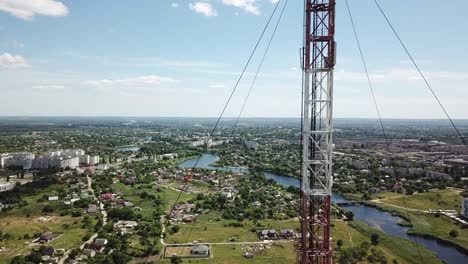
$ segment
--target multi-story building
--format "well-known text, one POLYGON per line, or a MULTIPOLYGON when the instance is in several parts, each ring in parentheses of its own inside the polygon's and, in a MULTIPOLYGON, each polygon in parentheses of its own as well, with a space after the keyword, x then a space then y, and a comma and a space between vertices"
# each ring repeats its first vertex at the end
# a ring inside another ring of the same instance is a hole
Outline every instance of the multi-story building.
POLYGON ((24 152, 1 154, 0 157, 0 167, 6 167, 10 166, 21 167, 26 170, 33 169, 65 168, 70 167, 68 168, 74 169, 78 167, 80 163, 94 165, 99 164, 99 156, 93 156, 85 155, 84 150, 78 149, 68 149, 66 150, 51 151, 45 152, 41 157, 35 157, 35 155, 29 152, 24 152))
POLYGON ((81 164, 94 165, 92 166, 99 164, 100 159, 99 156, 95 156, 85 155, 79 157, 79 163, 81 164))
POLYGON ((85 155, 85 151, 81 149, 64 149, 66 150, 49 151, 44 154, 44 156, 53 157, 64 157, 62 156, 69 157, 78 157, 83 156, 85 155))
POLYGON ((6 167, 5 166, 5 161, 7 157, 8 156, 5 156, 1 155, 0 158, 0 168, 6 167))
POLYGON ((79 167, 79 157, 68 158, 64 158, 60 157, 56 162, 56 166, 54 167, 62 168, 66 168, 68 167, 72 169, 79 167))
POLYGON ((88 155, 83 155, 85 156, 80 156, 79 159, 80 164, 90 164, 90 156, 88 155))
POLYGON ((95 165, 99 164, 100 160, 100 157, 96 155, 94 156, 90 156, 89 163, 91 165, 95 165))
POLYGON ((12 153, 2 154, 0 162, 1 167, 7 167, 11 166, 18 167, 22 167, 25 169, 30 169, 32 165, 32 161, 35 157, 33 153, 27 152, 19 152, 15 153, 12 153))
POLYGON ((204 146, 206 143, 206 142, 203 138, 202 140, 192 141, 191 140, 190 144, 192 147, 204 146))
POLYGON ((39 157, 35 159, 34 158, 32 167, 36 169, 47 169, 52 167, 51 160, 51 158, 47 157, 39 157))
POLYGON ((255 152, 258 148, 258 143, 254 141, 244 141, 244 144, 246 148, 255 150, 255 152))
POLYGON ((462 202, 462 206, 461 215, 466 218, 468 218, 468 197, 464 197, 466 198, 463 198, 462 202))

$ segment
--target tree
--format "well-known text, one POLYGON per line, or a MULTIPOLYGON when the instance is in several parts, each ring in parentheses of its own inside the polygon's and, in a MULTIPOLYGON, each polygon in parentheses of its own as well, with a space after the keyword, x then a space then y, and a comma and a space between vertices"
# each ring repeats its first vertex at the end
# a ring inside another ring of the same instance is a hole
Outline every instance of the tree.
POLYGON ((80 250, 75 248, 76 249, 72 249, 69 254, 69 256, 71 259, 75 259, 80 253, 80 250))
POLYGON ((353 221, 354 215, 355 214, 351 211, 346 211, 344 214, 346 217, 348 221, 353 221))
POLYGON ((380 237, 379 234, 375 233, 374 232, 371 236, 371 241, 373 245, 378 245, 380 237))
POLYGON ((42 212, 47 214, 52 213, 54 212, 54 208, 53 207, 49 205, 45 205, 42 211, 42 212))
POLYGON ((82 215, 81 211, 77 210, 73 210, 75 211, 72 211, 71 215, 73 216, 71 217, 80 217, 82 215))
POLYGON ((371 195, 369 193, 365 193, 362 195, 362 199, 367 200, 371 200, 371 195))
POLYGON ((181 228, 177 225, 176 225, 172 227, 172 231, 173 233, 177 233, 180 229, 181 228))
POLYGON ((170 260, 171 262, 171 264, 178 264, 182 263, 182 259, 178 256, 172 256, 170 260))
POLYGON ((128 263, 131 259, 132 258, 128 256, 121 252, 114 251, 111 256, 114 263, 117 264, 124 264, 128 263))
POLYGON ((41 260, 42 255, 38 252, 36 251, 32 251, 30 254, 25 257, 25 260, 32 263, 41 263, 42 259, 41 260))
POLYGON ((456 238, 459 234, 460 233, 456 230, 451 230, 449 233, 450 236, 454 238, 456 238))
POLYGON ((15 256, 10 262, 10 264, 27 264, 26 260, 25 260, 24 256, 15 256))
POLYGON ((345 243, 340 239, 337 241, 337 245, 340 250, 343 245, 345 243))

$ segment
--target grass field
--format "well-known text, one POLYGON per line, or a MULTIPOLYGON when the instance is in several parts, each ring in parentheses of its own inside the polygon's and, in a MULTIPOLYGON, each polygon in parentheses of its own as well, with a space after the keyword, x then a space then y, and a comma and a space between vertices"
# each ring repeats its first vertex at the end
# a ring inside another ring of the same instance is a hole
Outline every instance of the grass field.
POLYGON ((443 239, 452 241, 468 249, 468 229, 460 227, 446 217, 442 216, 436 217, 433 215, 419 215, 415 216, 412 222, 414 227, 409 231, 419 234, 425 234, 435 236, 443 239), (448 233, 452 230, 456 230, 460 234, 455 238, 451 237, 448 233))
MULTIPOLYGON (((123 194, 123 198, 130 201, 134 203, 135 206, 142 208, 140 212, 144 217, 150 217, 156 208, 153 201, 140 198, 139 194, 145 191, 150 194, 159 195, 163 199, 166 211, 168 211, 176 200, 180 192, 170 188, 163 186, 154 186, 151 188, 143 188, 139 189, 137 185, 133 187, 122 183, 114 183, 112 186, 117 193, 120 192, 123 194), (160 188, 161 192, 157 192, 156 188, 160 188)), ((195 194, 183 192, 180 197, 179 202, 184 202, 191 199, 195 197, 195 194)))
MULTIPOLYGON (((292 242, 290 243, 284 243, 273 245, 261 253, 257 253, 253 259, 246 259, 241 255, 245 252, 242 249, 241 245, 213 245, 211 248, 213 257, 205 259, 187 259, 183 260, 183 263, 192 263, 209 264, 213 263, 220 264, 239 264, 243 263, 266 264, 277 264, 296 263, 296 253, 292 242)), ((164 260, 160 263, 170 263, 170 260, 164 260)))
POLYGON ((380 199, 382 202, 395 205, 404 207, 405 203, 402 197, 405 197, 406 202, 406 206, 409 208, 421 210, 438 209, 455 210, 459 211, 461 208, 461 202, 462 198, 460 195, 461 190, 448 188, 444 190, 435 190, 423 193, 416 193, 412 195, 405 195, 398 193, 387 192, 385 193, 380 193, 372 196, 373 199, 380 199))
MULTIPOLYGON (((343 250, 349 247, 360 245, 364 241, 370 242, 370 236, 374 233, 378 233, 381 239, 379 245, 373 247, 382 251, 390 263, 395 259, 400 263, 420 263, 417 253, 416 245, 408 240, 392 237, 365 224, 360 222, 354 222, 350 224, 343 221, 334 221, 332 229, 333 240, 335 251, 335 261, 339 259, 340 250, 335 245, 340 238, 344 243, 341 250, 343 250)), ((242 256, 244 252, 241 245, 237 244, 229 245, 211 245, 213 257, 209 259, 185 259, 182 263, 260 263, 296 263, 296 253, 293 241, 285 243, 278 243, 272 246, 261 253, 257 253, 253 259, 246 259, 242 256)), ((212 233, 203 235, 207 240, 201 239, 198 240, 213 242, 222 242, 217 240, 225 240, 231 236, 236 231, 240 238, 247 239, 245 240, 240 239, 237 241, 258 241, 254 233, 249 234, 248 227, 236 228, 223 228, 225 236, 220 236, 218 232, 222 225, 217 221, 217 227, 212 226, 213 232, 207 232, 211 229, 205 230, 205 233, 212 233), (216 241, 208 240, 213 239, 216 241)), ((429 251, 422 249, 424 257, 424 263, 429 264, 441 263, 434 254, 429 251)), ((187 236, 190 229, 186 229, 187 232, 182 232, 185 228, 183 225, 180 232, 172 236, 174 240, 181 239, 187 236)), ((200 231, 197 229, 193 229, 189 241, 196 240, 200 231)), ((274 226, 282 226, 281 222, 275 224, 273 221, 267 224, 274 226)), ((292 225, 298 220, 290 220, 284 223, 292 225)), ((165 260, 161 263, 169 263, 169 260, 165 260)), ((367 263, 365 260, 358 263, 367 263)))
POLYGON ((50 221, 44 222, 39 222, 35 219, 31 217, 28 218, 23 216, 10 216, 6 217, 2 217, 0 223, 0 228, 3 233, 9 233, 14 239, 0 241, 0 246, 3 246, 9 251, 4 254, 0 254, 0 263, 7 263, 7 260, 19 254, 27 254, 34 248, 25 243, 30 243, 36 238, 34 234, 40 233, 48 231, 58 235, 56 239, 47 244, 58 248, 70 249, 75 248, 82 244, 82 239, 88 231, 82 227, 82 217, 76 218, 69 216, 54 216, 50 221), (31 238, 25 238, 26 233, 31 238))
POLYGON ((219 212, 212 212, 207 215, 203 215, 198 218, 196 223, 190 224, 176 224, 180 226, 180 230, 176 233, 172 235, 168 234, 165 240, 168 243, 184 243, 194 241, 209 242, 213 243, 218 242, 229 242, 232 237, 236 241, 241 241, 245 242, 250 241, 259 241, 256 233, 251 231, 251 229, 261 229, 272 228, 278 231, 282 228, 299 228, 299 223, 297 219, 276 221, 272 220, 263 220, 258 222, 262 225, 260 226, 256 225, 251 221, 243 221, 244 227, 234 227, 224 226, 230 223, 238 223, 234 220, 223 220, 219 212))
MULTIPOLYGON (((0 253, 0 263, 8 263, 9 259, 17 255, 23 255, 28 254, 33 248, 26 243, 30 243, 36 238, 35 234, 46 232, 51 232, 59 236, 47 244, 58 248, 62 248, 66 249, 75 248, 82 244, 82 239, 89 230, 82 228, 82 224, 83 217, 61 216, 57 214, 53 214, 47 217, 43 214, 42 210, 48 202, 38 202, 38 199, 44 195, 56 195, 56 189, 63 187, 63 185, 56 184, 43 189, 32 195, 25 195, 21 198, 29 203, 25 207, 9 210, 0 214, 0 229, 4 234, 7 233, 11 236, 11 239, 0 241, 0 247, 6 247, 6 252, 0 253), (48 219, 45 221, 39 221, 40 216, 48 219), (29 238, 25 237, 26 234, 29 238)), ((95 217, 91 217, 93 227, 96 222, 95 217)))

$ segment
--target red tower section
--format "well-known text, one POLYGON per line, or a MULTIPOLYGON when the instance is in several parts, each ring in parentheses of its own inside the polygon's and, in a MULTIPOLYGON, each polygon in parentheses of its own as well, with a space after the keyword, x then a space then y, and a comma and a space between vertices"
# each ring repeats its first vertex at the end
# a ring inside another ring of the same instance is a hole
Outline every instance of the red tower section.
POLYGON ((335 43, 334 39, 335 29, 335 0, 304 0, 304 30, 303 65, 303 120, 302 143, 303 147, 301 193, 301 238, 299 246, 299 263, 304 264, 308 263, 321 264, 332 263, 332 251, 330 231, 330 218, 332 178, 332 135, 333 129, 332 125, 333 101, 333 73, 335 62, 335 43))

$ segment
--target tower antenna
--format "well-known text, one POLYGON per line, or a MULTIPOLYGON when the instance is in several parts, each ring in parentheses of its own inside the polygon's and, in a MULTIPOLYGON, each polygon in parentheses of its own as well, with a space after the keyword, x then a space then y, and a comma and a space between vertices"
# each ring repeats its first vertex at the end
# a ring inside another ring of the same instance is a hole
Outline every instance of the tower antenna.
POLYGON ((304 0, 304 39, 302 68, 303 72, 303 95, 302 168, 300 222, 301 220, 301 238, 299 250, 299 264, 332 264, 332 251, 330 231, 332 185, 333 181, 332 174, 332 137, 333 125, 332 121, 333 105, 333 75, 336 58, 336 45, 334 40, 335 30, 335 0, 304 0))

